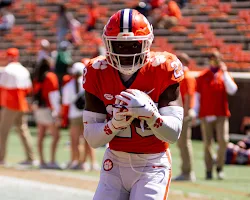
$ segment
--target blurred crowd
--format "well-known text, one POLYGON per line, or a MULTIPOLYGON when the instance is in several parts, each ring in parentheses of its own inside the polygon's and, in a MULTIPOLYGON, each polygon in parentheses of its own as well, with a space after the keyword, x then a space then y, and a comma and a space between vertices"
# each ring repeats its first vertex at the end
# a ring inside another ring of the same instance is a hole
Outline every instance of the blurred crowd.
POLYGON ((68 169, 95 170, 99 169, 95 156, 95 152, 84 139, 83 134, 82 112, 84 108, 84 91, 82 87, 82 81, 84 78, 84 72, 88 59, 83 59, 83 62, 73 62, 71 58, 67 54, 61 55, 60 51, 66 51, 67 46, 61 45, 58 54, 57 59, 53 60, 48 51, 49 42, 45 39, 41 41, 41 50, 38 54, 37 61, 34 73, 30 74, 28 70, 19 62, 19 50, 16 48, 9 48, 6 52, 6 58, 9 64, 2 69, 0 78, 1 92, 1 117, 0 124, 1 128, 0 139, 0 165, 6 165, 7 143, 8 136, 12 126, 15 126, 18 133, 24 146, 26 158, 18 164, 23 165, 32 165, 39 163, 39 169, 62 169, 62 166, 56 161, 56 156, 61 129, 64 128, 69 128, 70 153, 71 158, 66 167, 68 169), (37 149, 38 155, 34 155, 34 147, 31 134, 28 127, 26 114, 28 111, 33 113, 35 119, 37 131, 36 137, 37 139, 37 149), (49 158, 44 155, 44 143, 45 137, 49 134, 51 138, 49 158), (56 68, 57 65, 63 66, 63 70, 60 67, 56 68), (28 96, 31 101, 26 101, 28 96))

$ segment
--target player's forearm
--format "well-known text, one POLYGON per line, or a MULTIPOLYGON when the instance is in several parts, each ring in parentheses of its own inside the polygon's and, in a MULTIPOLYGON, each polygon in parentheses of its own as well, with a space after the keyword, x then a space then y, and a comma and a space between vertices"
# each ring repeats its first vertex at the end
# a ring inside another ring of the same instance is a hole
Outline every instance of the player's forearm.
POLYGON ((107 122, 105 122, 106 116, 106 114, 98 113, 84 110, 83 113, 84 132, 84 136, 86 140, 91 147, 96 148, 100 147, 106 144, 111 141, 114 137, 120 130, 115 128, 111 122, 111 120, 107 122))
POLYGON ((147 122, 152 131, 158 139, 162 140, 166 142, 172 143, 176 142, 179 138, 181 133, 183 120, 183 108, 179 106, 169 106, 159 110, 160 114, 159 113, 155 113, 153 117, 151 119, 147 120, 147 122))
POLYGON ((119 131, 120 130, 114 130, 113 126, 112 125, 110 120, 108 123, 94 123, 92 124, 84 123, 84 136, 89 145, 94 148, 97 148, 105 145, 111 141, 119 131))

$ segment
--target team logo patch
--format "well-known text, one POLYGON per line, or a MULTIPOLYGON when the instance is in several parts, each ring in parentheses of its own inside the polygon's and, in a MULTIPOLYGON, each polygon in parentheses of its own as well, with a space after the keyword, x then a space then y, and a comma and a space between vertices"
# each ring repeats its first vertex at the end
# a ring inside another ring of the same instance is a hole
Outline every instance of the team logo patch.
POLYGON ((110 159, 106 159, 103 164, 103 169, 106 171, 110 171, 113 167, 113 163, 110 159))
POLYGON ((104 97, 108 100, 112 100, 114 98, 113 95, 109 94, 104 94, 104 97))

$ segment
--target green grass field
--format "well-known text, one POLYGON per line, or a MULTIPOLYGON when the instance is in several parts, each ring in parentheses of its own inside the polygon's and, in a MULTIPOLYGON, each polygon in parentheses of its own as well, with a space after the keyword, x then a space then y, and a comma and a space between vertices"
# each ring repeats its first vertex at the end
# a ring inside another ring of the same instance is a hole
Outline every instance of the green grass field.
MULTIPOLYGON (((194 160, 195 172, 198 180, 194 183, 184 182, 172 182, 171 184, 170 191, 181 191, 187 195, 192 193, 205 196, 212 199, 221 200, 245 200, 250 199, 250 166, 225 166, 226 179, 222 181, 217 180, 215 175, 215 179, 207 182, 204 178, 205 170, 204 171, 203 152, 203 147, 201 141, 193 141, 194 156, 194 160)), ((8 143, 8 154, 6 160, 8 163, 13 164, 20 161, 24 159, 24 155, 22 146, 18 135, 12 131, 9 138, 8 143)), ((60 143, 58 148, 57 159, 59 163, 67 163, 70 157, 70 153, 68 143, 69 138, 67 130, 62 130, 60 143)), ((180 166, 180 161, 179 152, 175 144, 170 146, 172 154, 173 163, 172 167, 173 171, 173 177, 179 174, 180 166)), ((104 152, 104 148, 100 148, 96 151, 98 160, 101 164, 102 157, 104 152)), ((50 137, 48 136, 45 143, 45 149, 46 155, 48 155, 50 142, 50 137)), ((99 173, 88 173, 79 171, 75 172, 75 171, 71 173, 79 173, 92 176, 99 176, 99 173)), ((34 145, 36 142, 36 128, 30 128, 34 141, 34 145)))

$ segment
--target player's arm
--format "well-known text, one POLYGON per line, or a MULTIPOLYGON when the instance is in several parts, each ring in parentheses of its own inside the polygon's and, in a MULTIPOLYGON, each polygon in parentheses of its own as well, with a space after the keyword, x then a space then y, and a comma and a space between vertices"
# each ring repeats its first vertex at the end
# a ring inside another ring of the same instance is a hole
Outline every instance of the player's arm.
POLYGON ((113 110, 113 118, 107 122, 105 122, 107 114, 105 106, 103 102, 98 98, 94 95, 86 91, 85 92, 85 108, 83 112, 84 134, 84 136, 89 145, 95 148, 101 147, 111 141, 115 136, 117 134, 122 130, 128 126, 129 126, 132 121, 132 117, 130 120, 126 120, 126 117, 124 117, 120 120, 118 121, 116 120, 114 112, 116 112, 115 107, 113 110))
POLYGON ((138 90, 131 91, 127 90, 123 92, 122 91, 120 95, 116 95, 116 98, 126 103, 127 111, 118 114, 121 115, 132 116, 141 120, 145 120, 152 131, 158 139, 171 143, 174 143, 179 137, 182 129, 183 115, 183 111, 182 102, 179 90, 179 83, 169 85, 161 95, 159 99, 158 105, 159 111, 155 109, 152 102, 143 93, 138 90))
POLYGON ((175 83, 177 84, 170 85, 161 95, 158 103, 159 113, 155 112, 151 118, 147 120, 147 122, 149 126, 157 138, 170 143, 173 143, 177 141, 180 135, 182 129, 183 119, 183 109, 179 86, 179 83, 175 83), (161 126, 157 126, 157 122, 161 121, 161 126))

